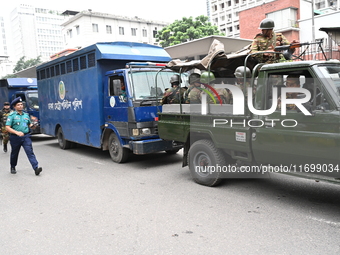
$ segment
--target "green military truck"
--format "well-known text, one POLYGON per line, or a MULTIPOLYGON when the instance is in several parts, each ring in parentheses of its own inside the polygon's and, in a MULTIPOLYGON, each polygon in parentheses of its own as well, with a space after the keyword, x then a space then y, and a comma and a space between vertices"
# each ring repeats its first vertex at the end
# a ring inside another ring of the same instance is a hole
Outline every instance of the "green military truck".
MULTIPOLYGON (((194 181, 202 185, 213 186, 228 178, 253 176, 253 173, 262 174, 273 172, 293 175, 318 180, 340 183, 340 60, 332 60, 285 61, 273 64, 257 64, 251 63, 251 56, 243 54, 244 66, 248 66, 252 71, 252 75, 249 79, 249 89, 245 85, 243 91, 235 86, 230 75, 235 68, 231 63, 241 63, 235 60, 235 56, 226 55, 215 47, 209 54, 207 59, 190 63, 171 62, 167 65, 174 70, 189 70, 193 68, 207 69, 213 72, 218 77, 215 81, 215 88, 220 87, 227 88, 233 95, 233 104, 209 104, 205 98, 210 96, 202 92, 202 104, 188 104, 164 105, 162 113, 159 113, 158 130, 160 137, 166 140, 172 140, 179 143, 183 143, 183 167, 188 165, 194 181), (294 76, 298 81, 300 86, 296 88, 286 87, 287 78, 294 76), (295 94, 295 98, 291 99, 288 95, 295 94)), ((302 56, 297 54, 298 59, 303 60, 302 56)))

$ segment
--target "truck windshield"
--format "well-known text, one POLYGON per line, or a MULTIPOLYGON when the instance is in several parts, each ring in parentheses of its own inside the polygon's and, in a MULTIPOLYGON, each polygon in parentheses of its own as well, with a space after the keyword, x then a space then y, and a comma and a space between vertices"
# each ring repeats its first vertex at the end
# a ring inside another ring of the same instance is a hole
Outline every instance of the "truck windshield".
POLYGON ((35 110, 39 110, 38 97, 38 92, 29 92, 28 94, 27 92, 26 99, 26 103, 27 107, 28 107, 35 110))
MULTIPOLYGON (((135 100, 140 100, 154 98, 161 98, 163 95, 166 89, 171 87, 170 80, 171 76, 178 73, 167 71, 163 71, 159 72, 154 70, 148 71, 133 71, 130 77, 130 84, 133 84, 134 88, 131 88, 132 93, 135 100), (156 86, 156 74, 157 76, 157 89, 156 86)), ((187 86, 187 77, 185 73, 181 75, 182 82, 181 87, 187 86)))
POLYGON ((328 79, 332 87, 332 88, 340 100, 340 66, 338 65, 328 65, 326 66, 319 66, 320 69, 325 77, 326 78, 328 79))

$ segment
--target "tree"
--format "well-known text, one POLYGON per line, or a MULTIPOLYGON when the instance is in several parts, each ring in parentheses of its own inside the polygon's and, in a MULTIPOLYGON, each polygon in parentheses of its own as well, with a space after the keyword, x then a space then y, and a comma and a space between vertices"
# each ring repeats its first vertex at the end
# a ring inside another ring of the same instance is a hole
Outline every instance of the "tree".
POLYGON ((204 37, 214 35, 225 35, 218 30, 217 26, 214 26, 208 21, 209 17, 202 15, 195 18, 191 17, 188 18, 184 17, 180 20, 176 20, 171 24, 159 31, 156 35, 156 41, 160 43, 162 47, 166 47, 171 46, 185 42, 190 41, 204 37))
POLYGON ((28 68, 34 66, 38 65, 38 64, 42 63, 41 59, 41 56, 35 59, 30 59, 25 61, 26 56, 24 56, 20 58, 15 67, 13 70, 13 73, 15 73, 28 68))

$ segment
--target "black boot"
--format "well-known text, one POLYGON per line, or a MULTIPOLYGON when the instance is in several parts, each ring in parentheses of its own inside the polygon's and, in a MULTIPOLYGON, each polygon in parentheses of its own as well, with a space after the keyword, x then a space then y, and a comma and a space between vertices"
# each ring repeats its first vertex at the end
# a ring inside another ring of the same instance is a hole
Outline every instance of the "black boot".
POLYGON ((3 149, 4 152, 7 152, 7 144, 4 144, 3 149))

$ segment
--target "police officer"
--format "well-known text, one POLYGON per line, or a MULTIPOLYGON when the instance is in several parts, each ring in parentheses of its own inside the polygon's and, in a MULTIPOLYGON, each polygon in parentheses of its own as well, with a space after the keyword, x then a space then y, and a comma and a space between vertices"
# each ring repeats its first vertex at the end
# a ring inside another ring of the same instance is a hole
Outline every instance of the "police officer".
POLYGON ((3 109, 0 112, 0 130, 3 140, 3 151, 6 152, 7 152, 7 146, 9 139, 9 134, 6 129, 6 123, 7 117, 10 113, 11 111, 10 107, 10 103, 5 101, 3 109))
MULTIPOLYGON (((259 29, 261 29, 262 33, 257 34, 254 39, 251 45, 251 49, 250 53, 260 52, 262 51, 271 52, 275 52, 274 50, 276 46, 289 45, 290 43, 284 36, 282 33, 274 33, 273 30, 275 26, 274 21, 271 19, 267 18, 261 21, 259 29)), ((253 56, 261 63, 273 63, 277 62, 280 58, 280 54, 265 53, 261 54, 257 54, 253 56)), ((293 40, 292 43, 296 43, 299 41, 293 40)))
POLYGON ((38 166, 38 161, 37 161, 33 151, 32 142, 30 136, 30 132, 29 128, 34 128, 29 116, 27 113, 23 112, 23 103, 21 98, 17 97, 12 101, 11 106, 15 109, 7 118, 6 125, 6 129, 10 134, 10 140, 12 151, 11 150, 10 163, 11 166, 10 170, 12 174, 16 174, 16 168, 19 152, 22 145, 28 158, 35 172, 35 175, 39 175, 42 170, 42 168, 38 166))

